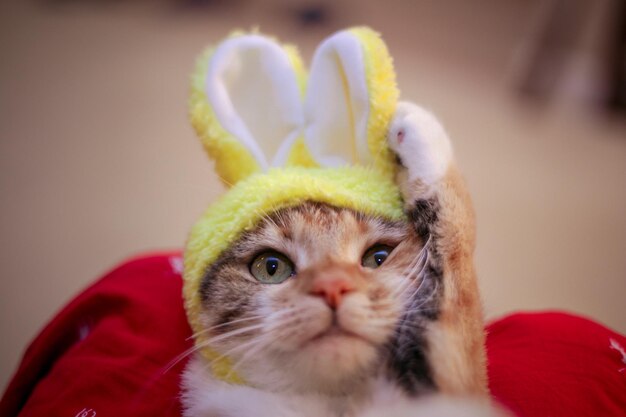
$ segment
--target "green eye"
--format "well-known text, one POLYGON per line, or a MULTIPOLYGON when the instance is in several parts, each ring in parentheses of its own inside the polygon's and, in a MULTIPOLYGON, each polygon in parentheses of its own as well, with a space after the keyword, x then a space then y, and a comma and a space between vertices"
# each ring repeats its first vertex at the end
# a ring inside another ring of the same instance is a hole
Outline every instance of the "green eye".
POLYGON ((389 255, 393 249, 392 247, 385 245, 378 244, 372 247, 366 251, 362 259, 362 265, 365 267, 375 269, 382 265, 389 255))
POLYGON ((257 256, 250 265, 250 272, 259 282, 269 284, 278 284, 295 274, 293 263, 284 255, 274 251, 267 251, 257 256))

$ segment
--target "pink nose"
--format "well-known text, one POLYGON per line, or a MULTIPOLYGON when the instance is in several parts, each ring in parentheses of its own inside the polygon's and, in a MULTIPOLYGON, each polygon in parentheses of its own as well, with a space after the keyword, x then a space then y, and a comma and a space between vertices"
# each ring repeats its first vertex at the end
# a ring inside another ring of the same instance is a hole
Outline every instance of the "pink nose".
POLYGON ((316 296, 323 297, 328 305, 333 309, 337 308, 346 294, 354 290, 355 288, 352 282, 346 278, 340 277, 324 277, 322 278, 317 278, 313 283, 310 294, 316 296))

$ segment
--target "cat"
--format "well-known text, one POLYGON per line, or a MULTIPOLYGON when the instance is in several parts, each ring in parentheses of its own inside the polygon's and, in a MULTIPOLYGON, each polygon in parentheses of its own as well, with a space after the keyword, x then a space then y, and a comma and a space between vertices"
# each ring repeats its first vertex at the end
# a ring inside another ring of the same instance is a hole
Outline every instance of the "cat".
POLYGON ((207 271, 200 287, 206 331, 211 333, 211 346, 232 359, 237 372, 245 376, 247 385, 231 385, 212 378, 206 361, 198 355, 190 359, 182 378, 182 400, 185 417, 312 416, 362 417, 418 415, 496 415, 488 400, 482 312, 473 263, 475 224, 470 198, 455 164, 452 146, 442 126, 432 114, 412 103, 403 102, 398 105, 386 139, 398 162, 397 182, 403 197, 408 221, 391 221, 317 202, 308 202, 268 214, 253 231, 245 232, 207 271))

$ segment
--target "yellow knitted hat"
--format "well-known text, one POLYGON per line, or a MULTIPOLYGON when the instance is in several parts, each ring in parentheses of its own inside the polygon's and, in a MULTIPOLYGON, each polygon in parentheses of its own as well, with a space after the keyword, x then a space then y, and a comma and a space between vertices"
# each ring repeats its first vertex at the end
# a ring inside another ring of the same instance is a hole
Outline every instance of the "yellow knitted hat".
MULTIPOLYGON (((185 253, 183 294, 189 323, 196 336, 196 345, 207 341, 200 322, 201 303, 199 289, 203 275, 212 262, 245 231, 251 229, 268 213, 306 201, 322 202, 392 219, 403 217, 399 191, 393 181, 394 166, 385 138, 398 98, 392 61, 385 45, 377 33, 368 28, 359 27, 338 32, 322 42, 314 55, 308 80, 301 60, 295 47, 281 45, 271 38, 257 34, 236 33, 201 55, 193 76, 190 104, 191 121, 210 157, 214 160, 217 173, 230 190, 209 208, 191 230, 185 253)), ((210 363, 215 377, 234 383, 244 382, 231 368, 230 360, 209 348, 200 351, 210 363)))

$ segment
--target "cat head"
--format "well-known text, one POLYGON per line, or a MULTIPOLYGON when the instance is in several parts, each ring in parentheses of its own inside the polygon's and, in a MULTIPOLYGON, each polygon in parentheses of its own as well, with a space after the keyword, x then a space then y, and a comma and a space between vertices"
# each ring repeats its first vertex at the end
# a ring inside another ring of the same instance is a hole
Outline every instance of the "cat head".
POLYGON ((254 229, 244 232, 206 271, 198 289, 203 309, 199 316, 207 345, 232 361, 231 372, 241 376, 251 385, 279 391, 326 392, 335 394, 359 387, 359 381, 371 380, 378 371, 399 322, 416 289, 424 259, 416 261, 415 251, 420 245, 408 222, 367 215, 357 211, 316 202, 304 202, 294 207, 284 208, 266 216, 254 229))
MULTIPOLYGON (((366 28, 355 28, 339 32, 325 40, 315 52, 308 81, 295 48, 282 46, 272 39, 256 34, 235 34, 202 55, 194 75, 190 105, 192 123, 209 155, 214 159, 216 172, 230 190, 210 208, 192 228, 185 253, 184 294, 186 311, 200 351, 209 362, 214 376, 233 382, 244 382, 233 369, 231 358, 211 342, 213 321, 202 289, 208 273, 247 234, 257 230, 277 213, 311 202, 390 222, 404 219, 399 191, 393 181, 394 165, 386 143, 387 128, 395 108, 398 94, 391 59, 383 42, 376 33, 366 28)), ((280 292, 277 288, 292 288, 310 295, 298 284, 288 284, 260 289, 261 293, 280 292)))

